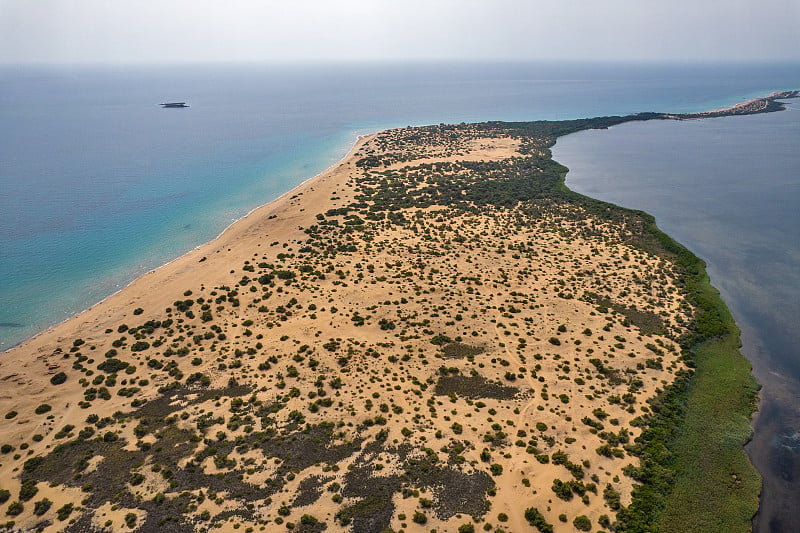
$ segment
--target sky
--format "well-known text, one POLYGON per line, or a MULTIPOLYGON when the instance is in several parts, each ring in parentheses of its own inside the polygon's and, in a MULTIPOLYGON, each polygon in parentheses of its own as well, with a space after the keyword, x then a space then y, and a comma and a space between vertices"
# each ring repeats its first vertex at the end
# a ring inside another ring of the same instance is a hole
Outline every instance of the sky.
POLYGON ((53 63, 170 63, 368 61, 470 60, 679 61, 800 61, 800 0, 421 0, 0 0, 0 64, 53 63))

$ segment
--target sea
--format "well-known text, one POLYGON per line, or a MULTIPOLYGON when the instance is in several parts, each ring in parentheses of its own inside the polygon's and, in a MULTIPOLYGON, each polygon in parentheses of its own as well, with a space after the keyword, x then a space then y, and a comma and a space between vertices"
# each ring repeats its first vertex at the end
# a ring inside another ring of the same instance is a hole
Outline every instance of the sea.
POLYGON ((800 151, 800 99, 791 99, 782 113, 682 121, 631 123, 600 130, 579 132, 559 139, 553 151, 554 158, 570 168, 566 184, 576 192, 628 207, 644 210, 655 216, 659 227, 707 262, 707 270, 742 331, 742 352, 750 359, 755 377, 762 385, 759 413, 754 421, 754 437, 747 448, 753 463, 763 475, 764 489, 761 509, 754 522, 756 532, 800 532, 800 518, 796 512, 800 498, 800 151))
MULTIPOLYGON (((692 112, 720 108, 779 90, 800 89, 800 64, 488 63, 403 63, 397 62, 284 65, 84 66, 0 66, 0 351, 6 350, 111 295, 139 276, 208 241, 251 210, 274 199, 343 158, 359 135, 391 127, 444 123, 570 119, 651 111, 692 112), (187 108, 161 109, 160 102, 186 101, 187 108)), ((800 313, 800 218, 800 109, 793 102, 787 111, 757 116, 685 121, 656 121, 576 134, 560 139, 554 150, 556 159, 572 169, 566 183, 577 191, 655 214, 661 227, 708 262, 709 272, 743 331, 744 350, 764 388, 749 453, 765 479, 762 510, 754 523, 758 531, 800 531, 790 511, 800 506, 800 313)))

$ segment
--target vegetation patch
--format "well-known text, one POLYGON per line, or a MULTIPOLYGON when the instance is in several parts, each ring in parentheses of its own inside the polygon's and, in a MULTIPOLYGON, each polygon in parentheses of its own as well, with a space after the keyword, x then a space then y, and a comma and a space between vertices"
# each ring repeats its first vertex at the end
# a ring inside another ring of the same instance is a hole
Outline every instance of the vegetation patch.
POLYGON ((602 309, 611 309, 624 316, 644 334, 651 335, 662 335, 666 332, 662 317, 655 313, 650 311, 644 311, 632 306, 626 306, 619 303, 615 302, 609 298, 605 298, 591 292, 584 293, 584 299, 595 304, 602 309))
POLYGON ((474 346, 456 342, 443 345, 443 354, 445 358, 462 358, 479 355, 485 352, 485 348, 480 346, 474 346))
POLYGON ((446 464, 442 464, 429 453, 424 454, 412 446, 405 444, 396 447, 383 445, 380 441, 374 441, 367 445, 345 477, 345 486, 342 493, 346 497, 359 498, 358 502, 341 510, 337 516, 341 524, 353 524, 353 531, 382 531, 388 526, 394 511, 392 496, 403 489, 416 488, 432 491, 434 498, 432 503, 434 512, 439 519, 446 520, 458 514, 467 514, 477 517, 483 516, 490 508, 486 498, 488 491, 495 486, 489 475, 479 470, 468 474, 446 464), (379 454, 396 457, 403 473, 388 476, 378 472, 372 458, 379 454))
MULTIPOLYGON (((4 383, 27 383, 31 370, 53 383, 27 402, 9 394, 3 405, 8 433, 0 448, 9 475, 1 481, 0 502, 21 530, 47 527, 53 511, 60 531, 92 531, 95 511, 112 504, 125 521, 112 527, 164 532, 277 529, 317 533, 334 525, 355 531, 377 531, 440 522, 443 530, 473 531, 495 501, 508 501, 525 462, 525 498, 518 503, 533 531, 552 533, 556 521, 578 530, 634 531, 746 531, 757 502, 758 479, 742 450, 757 390, 738 350, 738 331, 706 277, 702 261, 657 230, 653 217, 578 195, 564 187, 566 168, 553 161, 549 150, 559 135, 636 120, 672 118, 658 113, 570 121, 444 125, 388 130, 359 143, 355 165, 339 165, 328 179, 275 204, 275 210, 211 264, 197 267, 192 286, 173 291, 162 311, 143 295, 139 324, 127 325, 133 308, 109 310, 102 323, 82 324, 81 333, 39 338, 45 343, 25 369, 1 367, 4 383), (55 511, 39 490, 49 483, 70 499, 55 511), (52 394, 63 392, 82 400, 65 410, 52 394), (267 222, 289 214, 291 225, 267 222), (335 516, 328 525, 316 516, 335 516)), ((503 529, 510 516, 495 514, 503 529)))
POLYGON ((310 505, 318 501, 322 493, 322 487, 334 478, 326 478, 311 475, 301 481, 298 487, 296 495, 292 503, 293 506, 303 506, 310 505))
POLYGON ((510 399, 515 397, 520 391, 519 389, 491 381, 481 376, 448 375, 439 377, 435 389, 436 394, 442 396, 453 394, 472 399, 486 398, 501 399, 510 399))

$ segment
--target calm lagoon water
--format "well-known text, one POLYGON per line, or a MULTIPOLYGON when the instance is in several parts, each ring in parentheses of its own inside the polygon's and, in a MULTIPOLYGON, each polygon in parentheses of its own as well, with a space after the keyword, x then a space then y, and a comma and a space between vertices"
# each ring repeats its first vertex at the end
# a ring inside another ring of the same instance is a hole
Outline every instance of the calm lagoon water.
POLYGON ((706 260, 712 283, 718 288, 742 330, 743 352, 753 364, 755 375, 762 385, 760 412, 755 421, 755 435, 747 450, 764 479, 762 509, 754 524, 759 532, 800 531, 800 516, 795 512, 800 502, 800 314, 800 152, 800 101, 793 99, 785 112, 753 116, 684 121, 658 121, 621 125, 610 129, 582 132, 561 138, 553 151, 555 159, 569 167, 567 186, 581 193, 653 214, 660 228, 706 260))
MULTIPOLYGON (((0 352, 101 300, 142 274, 215 237, 233 221, 341 159, 359 134, 397 126, 500 120, 566 119, 647 111, 688 112, 719 108, 778 90, 800 88, 800 68, 796 65, 654 65, 506 64, 431 64, 201 67, 59 68, 0 67, 0 352), (158 102, 187 101, 187 109, 160 109, 158 102)), ((798 285, 791 269, 761 269, 756 280, 742 273, 752 258, 764 258, 771 265, 797 263, 796 248, 784 244, 797 241, 796 197, 774 192, 798 186, 777 164, 797 164, 796 143, 786 146, 767 141, 736 152, 743 161, 759 161, 761 172, 748 178, 760 186, 747 189, 747 178, 735 187, 712 174, 727 157, 716 157, 694 143, 692 161, 705 164, 706 171, 690 182, 674 182, 675 197, 661 203, 661 212, 638 200, 650 198, 656 184, 636 180, 621 188, 639 191, 630 205, 656 213, 665 230, 709 260, 711 274, 739 319, 760 379, 777 371, 798 376, 798 363, 787 341, 771 344, 797 325, 797 312, 785 287, 798 285), (698 245, 719 242, 707 215, 716 205, 751 215, 744 229, 721 230, 734 235, 718 263, 698 245), (790 208, 779 221, 776 209, 764 216, 755 209, 756 199, 790 208), (750 319, 746 305, 761 302, 774 313, 750 319), (754 287, 740 304, 733 298, 739 285, 754 287), (698 213, 687 197, 703 197, 698 213), (671 213, 681 222, 674 228, 666 224, 671 213)), ((743 119, 686 123, 699 138, 718 139, 716 127, 745 132, 762 123, 799 115, 795 112, 743 119)), ((645 179, 656 164, 684 175, 679 152, 668 152, 660 162, 647 162, 632 174, 645 179)), ((781 438, 777 449, 794 450, 789 426, 755 438, 781 438)), ((573 168, 570 184, 581 174, 575 157, 560 151, 578 135, 558 143, 559 159, 573 168)), ((671 127, 665 123, 645 123, 635 143, 671 127)), ((764 393, 782 397, 800 390, 792 380, 783 388, 767 387, 764 393)), ((758 432, 769 417, 765 403, 758 432)), ((604 134, 589 133, 592 139, 605 139, 604 134)), ((628 131, 624 125, 607 134, 628 131)))

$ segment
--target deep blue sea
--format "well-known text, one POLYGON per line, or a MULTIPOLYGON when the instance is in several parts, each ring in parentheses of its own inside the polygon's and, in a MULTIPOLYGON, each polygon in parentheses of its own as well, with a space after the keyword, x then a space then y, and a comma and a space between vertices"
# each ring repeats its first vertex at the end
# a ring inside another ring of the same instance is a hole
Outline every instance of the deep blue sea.
MULTIPOLYGON (((0 350, 6 349, 101 300, 142 274, 215 237, 233 221, 333 164, 346 153, 359 134, 397 126, 494 120, 566 119, 647 111, 688 112, 719 108, 778 90, 800 88, 800 65, 689 65, 507 63, 503 64, 403 64, 399 63, 285 66, 127 67, 0 67, 0 350), (159 102, 187 101, 187 109, 160 109, 159 102)), ((704 194, 703 212, 730 207, 744 212, 752 208, 754 196, 747 192, 715 203, 729 179, 758 180, 760 192, 787 187, 786 176, 773 171, 747 175, 741 166, 720 167, 704 148, 670 154, 654 163, 683 174, 683 162, 701 164, 703 178, 672 185, 674 197, 662 207, 684 222, 692 217, 693 205, 681 200, 704 194)), ((711 247, 730 252, 722 261, 732 261, 732 271, 714 264, 711 252, 700 252, 726 299, 735 297, 725 281, 737 279, 739 264, 751 261, 743 241, 768 258, 794 253, 784 243, 797 243, 797 224, 782 225, 783 211, 769 209, 751 217, 751 232, 722 231, 724 239, 708 237, 711 247), (759 247, 767 231, 774 245, 759 247)), ((731 122, 732 126, 714 130, 717 121, 700 122, 694 139, 716 138, 724 146, 729 132, 746 131, 763 120, 766 132, 783 119, 776 114, 731 122)), ((797 163, 800 134, 788 127, 788 148, 765 153, 749 145, 741 156, 770 165, 797 163)), ((761 277, 755 293, 765 297, 764 282, 780 293, 797 278, 778 275, 761 277)), ((791 328, 791 309, 774 303, 775 328, 791 328)), ((667 122, 639 124, 646 136, 673 135, 667 122)), ((764 320, 741 324, 748 338, 755 339, 764 320)), ((636 182, 626 185, 648 199, 652 183, 636 182)), ((696 251, 691 235, 664 228, 696 251)), ((761 359, 775 361, 792 358, 779 350, 761 359)), ((795 197, 778 195, 777 201, 800 207, 795 197)), ((701 235, 707 235, 707 221, 694 218, 701 235)), ((659 154, 658 140, 648 149, 659 154)), ((602 149, 584 152, 604 156, 602 149)), ((570 167, 571 158, 558 156, 570 167)))

